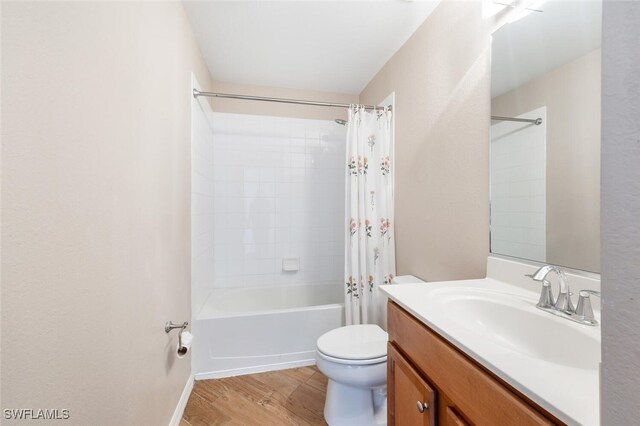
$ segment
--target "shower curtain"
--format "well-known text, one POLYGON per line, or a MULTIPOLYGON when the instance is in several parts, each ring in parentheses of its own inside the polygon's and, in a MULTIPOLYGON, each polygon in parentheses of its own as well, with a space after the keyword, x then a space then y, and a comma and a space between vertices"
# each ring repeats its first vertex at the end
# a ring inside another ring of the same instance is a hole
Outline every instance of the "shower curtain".
POLYGON ((392 112, 387 110, 366 111, 362 106, 352 106, 349 110, 349 118, 347 132, 346 225, 345 264, 345 299, 346 325, 357 324, 377 323, 382 314, 378 302, 379 294, 378 285, 390 283, 395 273, 395 264, 393 184, 393 143, 391 131, 392 112))

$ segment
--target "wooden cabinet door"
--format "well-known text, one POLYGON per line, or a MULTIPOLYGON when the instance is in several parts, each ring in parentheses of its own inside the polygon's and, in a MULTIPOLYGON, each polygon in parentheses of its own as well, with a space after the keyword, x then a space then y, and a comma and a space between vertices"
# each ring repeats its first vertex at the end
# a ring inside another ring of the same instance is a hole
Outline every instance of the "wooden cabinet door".
POLYGON ((440 415, 439 422, 440 420, 440 426, 470 426, 456 411, 453 407, 447 406, 440 415))
POLYGON ((388 422, 389 426, 435 426, 436 393, 399 352, 389 342, 388 347, 388 422))

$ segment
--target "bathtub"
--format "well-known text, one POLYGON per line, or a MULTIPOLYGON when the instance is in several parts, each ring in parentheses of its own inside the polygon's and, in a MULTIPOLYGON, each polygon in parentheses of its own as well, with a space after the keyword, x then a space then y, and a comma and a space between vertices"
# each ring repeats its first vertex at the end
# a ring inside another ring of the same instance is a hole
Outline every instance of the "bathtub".
POLYGON ((342 285, 334 284, 249 288, 222 288, 213 290, 193 321, 192 328, 195 337, 192 352, 195 379, 218 378, 315 364, 315 350, 317 338, 328 330, 344 325, 344 298, 342 285))

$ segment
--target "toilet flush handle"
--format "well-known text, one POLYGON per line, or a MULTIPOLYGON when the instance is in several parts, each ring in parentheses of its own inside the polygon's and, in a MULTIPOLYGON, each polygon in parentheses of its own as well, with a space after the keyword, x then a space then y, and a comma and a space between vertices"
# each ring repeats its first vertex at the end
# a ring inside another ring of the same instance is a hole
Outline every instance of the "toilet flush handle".
POLYGON ((430 406, 426 403, 421 401, 417 401, 417 406, 418 410, 420 413, 424 413, 429 407, 430 406))

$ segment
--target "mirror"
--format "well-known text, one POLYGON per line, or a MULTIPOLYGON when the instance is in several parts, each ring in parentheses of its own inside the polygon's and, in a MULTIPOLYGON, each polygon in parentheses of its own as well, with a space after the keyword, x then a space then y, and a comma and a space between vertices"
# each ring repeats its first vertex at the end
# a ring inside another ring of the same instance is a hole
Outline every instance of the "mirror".
POLYGON ((490 186, 491 196, 490 230, 491 252, 593 272, 600 272, 600 137, 601 25, 602 5, 600 1, 563 1, 555 0, 537 4, 496 31, 492 39, 492 54, 490 186))

